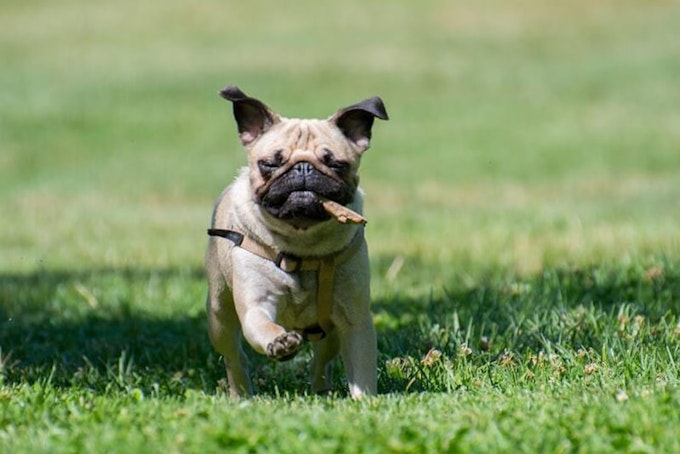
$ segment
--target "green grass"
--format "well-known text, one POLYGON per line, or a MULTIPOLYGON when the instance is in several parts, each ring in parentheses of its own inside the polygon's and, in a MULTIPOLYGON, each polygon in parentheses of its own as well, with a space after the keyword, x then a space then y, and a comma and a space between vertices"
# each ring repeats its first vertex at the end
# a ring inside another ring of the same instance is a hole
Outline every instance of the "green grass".
POLYGON ((278 6, 266 1, 67 2, 5 1, 0 10, 0 452, 304 452, 680 452, 680 114, 680 42, 676 39, 680 5, 673 1, 540 2, 347 1, 330 4, 307 1, 278 6), (374 144, 361 163, 372 265, 373 310, 379 334, 379 396, 356 403, 347 398, 339 364, 333 397, 310 396, 307 380, 309 350, 283 365, 252 355, 257 399, 233 402, 226 398, 223 367, 208 342, 203 310, 206 287, 201 265, 212 201, 246 161, 238 144, 229 105, 215 94, 225 83, 235 83, 286 116, 327 116, 338 108, 376 94, 384 98, 391 120, 374 125, 374 144))
MULTIPOLYGON (((2 340, 14 348, 2 356, 0 439, 10 451, 117 451, 142 449, 152 443, 156 452, 230 449, 296 452, 302 450, 393 451, 584 450, 676 450, 680 397, 677 385, 680 375, 680 320, 673 308, 680 293, 680 269, 666 261, 651 268, 601 266, 587 269, 547 270, 534 278, 487 277, 470 289, 454 285, 436 295, 408 297, 406 291, 376 297, 374 305, 379 333, 379 398, 353 403, 343 393, 325 398, 310 396, 305 381, 310 353, 301 354, 291 363, 277 364, 255 357, 255 384, 260 396, 250 401, 232 401, 225 395, 222 365, 208 345, 199 301, 205 286, 199 272, 175 270, 137 271, 114 270, 79 273, 39 273, 2 278, 4 322, 2 340)), ((384 289, 387 283, 378 278, 377 286, 384 289)))

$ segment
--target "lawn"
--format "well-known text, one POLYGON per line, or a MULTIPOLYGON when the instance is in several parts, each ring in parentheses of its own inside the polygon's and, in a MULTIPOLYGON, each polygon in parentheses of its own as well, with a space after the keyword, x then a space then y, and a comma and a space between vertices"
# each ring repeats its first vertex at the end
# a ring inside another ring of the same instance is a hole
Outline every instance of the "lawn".
POLYGON ((678 1, 461 1, 351 0, 329 4, 304 0, 286 6, 263 1, 161 1, 5 0, 0 11, 0 452, 680 452, 680 90, 680 42, 677 38, 678 1), (244 163, 229 105, 216 95, 230 82, 289 117, 326 117, 342 107, 377 94, 384 99, 391 121, 375 123, 373 145, 361 162, 371 260, 373 310, 379 342, 379 396, 356 402, 348 399, 339 364, 334 396, 310 396, 307 375, 309 351, 282 365, 252 355, 256 399, 232 401, 225 394, 224 368, 209 344, 203 310, 206 288, 202 262, 212 202, 244 163))

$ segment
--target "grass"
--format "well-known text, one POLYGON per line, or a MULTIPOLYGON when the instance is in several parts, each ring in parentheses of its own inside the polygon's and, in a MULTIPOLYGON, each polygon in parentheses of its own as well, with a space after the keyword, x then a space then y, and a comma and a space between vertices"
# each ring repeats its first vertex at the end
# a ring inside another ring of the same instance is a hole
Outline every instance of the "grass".
POLYGON ((283 7, 266 2, 88 2, 69 0, 58 3, 5 1, 0 16, 0 244, 0 451, 5 452, 253 451, 442 452, 680 452, 680 317, 680 170, 677 24, 680 8, 674 1, 523 2, 343 2, 330 5, 305 1, 283 7), (356 402, 347 399, 339 364, 334 396, 308 395, 308 351, 284 365, 253 356, 257 399, 233 402, 224 395, 224 371, 207 338, 203 309, 206 284, 200 266, 212 201, 246 160, 237 143, 229 107, 215 93, 230 81, 287 116, 327 116, 336 109, 377 93, 384 99, 392 120, 375 124, 373 146, 362 163, 372 263, 373 308, 379 339, 379 397, 356 402))
POLYGON ((352 403, 342 394, 329 397, 309 396, 305 380, 310 355, 299 355, 292 363, 276 364, 254 357, 259 398, 233 402, 225 394, 222 366, 205 339, 203 317, 194 302, 202 296, 204 285, 200 272, 174 271, 106 271, 5 277, 1 285, 7 313, 21 315, 9 319, 3 328, 3 344, 14 348, 2 357, 1 440, 10 451, 112 451, 141 449, 154 442, 154 452, 228 449, 297 452, 303 450, 384 451, 593 450, 676 450, 677 438, 680 321, 673 307, 680 292, 678 269, 668 262, 649 268, 598 267, 566 271, 548 270, 534 278, 512 279, 492 276, 470 289, 452 287, 438 296, 409 298, 405 292, 377 298, 374 305, 380 338, 380 397, 352 403), (536 423, 544 428, 536 434, 536 423))

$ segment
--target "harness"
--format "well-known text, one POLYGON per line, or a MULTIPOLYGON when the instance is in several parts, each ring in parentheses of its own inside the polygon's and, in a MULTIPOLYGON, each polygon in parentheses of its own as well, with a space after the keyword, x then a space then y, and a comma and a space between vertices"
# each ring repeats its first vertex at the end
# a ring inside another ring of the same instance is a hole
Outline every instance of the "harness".
POLYGON ((335 267, 344 262, 356 253, 363 243, 363 227, 360 227, 349 245, 337 253, 319 257, 302 257, 277 251, 237 231, 211 228, 207 230, 209 236, 221 237, 231 241, 234 245, 262 258, 270 261, 286 273, 294 273, 304 271, 316 271, 318 276, 317 295, 317 308, 318 324, 302 329, 304 340, 317 341, 323 339, 333 328, 331 317, 333 302, 333 291, 335 267))

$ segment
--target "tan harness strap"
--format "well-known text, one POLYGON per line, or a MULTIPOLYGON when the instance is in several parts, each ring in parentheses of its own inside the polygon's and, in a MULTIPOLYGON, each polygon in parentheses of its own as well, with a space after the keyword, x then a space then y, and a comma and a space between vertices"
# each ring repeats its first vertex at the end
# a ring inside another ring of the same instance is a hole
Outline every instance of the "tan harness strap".
POLYGON ((248 236, 243 236, 242 242, 238 246, 252 253, 261 257, 272 261, 276 261, 276 256, 271 249, 265 246, 254 240, 248 236))
POLYGON ((318 324, 324 333, 329 333, 332 328, 331 315, 333 303, 333 291, 335 267, 335 257, 328 257, 321 260, 318 275, 317 298, 317 308, 318 324))
POLYGON ((318 271, 317 296, 317 307, 318 327, 312 327, 304 330, 305 337, 310 340, 316 341, 324 338, 333 328, 331 318, 333 303, 333 292, 335 269, 336 265, 343 263, 356 253, 363 243, 363 227, 360 227, 349 245, 338 253, 318 258, 314 257, 304 258, 289 254, 278 253, 273 249, 254 240, 240 233, 231 230, 213 229, 208 230, 208 235, 222 237, 230 240, 237 246, 264 259, 274 262, 276 266, 288 273, 303 271, 318 271))

